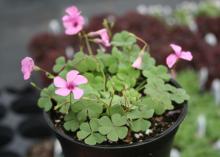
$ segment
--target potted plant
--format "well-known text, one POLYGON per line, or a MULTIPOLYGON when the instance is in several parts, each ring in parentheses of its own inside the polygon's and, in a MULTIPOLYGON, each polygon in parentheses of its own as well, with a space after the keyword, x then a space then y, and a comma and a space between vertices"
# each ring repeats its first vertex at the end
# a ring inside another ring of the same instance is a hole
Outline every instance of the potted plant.
MULTIPOLYGON (((63 23, 66 30, 65 34, 72 35, 78 34, 81 42, 85 41, 89 54, 83 53, 84 47, 81 47, 80 51, 75 54, 73 59, 68 60, 63 57, 57 58, 56 63, 53 68, 54 74, 48 72, 35 64, 32 58, 26 56, 21 63, 25 81, 29 79, 33 71, 43 71, 48 78, 52 79, 53 83, 47 87, 42 89, 32 82, 30 83, 38 89, 42 91, 38 103, 39 107, 44 109, 46 121, 54 132, 61 143, 65 157, 117 157, 121 156, 136 157, 168 157, 169 155, 173 138, 180 124, 186 115, 188 95, 172 78, 165 66, 161 65, 156 65, 155 60, 148 54, 149 48, 146 42, 134 34, 124 31, 111 35, 111 24, 106 21, 104 23, 105 28, 95 32, 86 33, 82 30, 84 25, 84 19, 79 10, 74 6, 65 9, 67 14, 63 18, 63 23), (94 43, 98 44, 100 48, 94 53, 91 48, 90 43, 94 43), (142 49, 137 45, 137 41, 143 44, 142 49), (112 53, 106 53, 107 50, 112 53), (108 49, 103 48, 108 46, 108 49)), ((173 77, 175 75, 173 67, 179 59, 192 60, 192 56, 190 52, 182 51, 181 47, 174 44, 170 44, 175 53, 169 55, 166 60, 169 68, 172 68, 171 73, 173 77)))

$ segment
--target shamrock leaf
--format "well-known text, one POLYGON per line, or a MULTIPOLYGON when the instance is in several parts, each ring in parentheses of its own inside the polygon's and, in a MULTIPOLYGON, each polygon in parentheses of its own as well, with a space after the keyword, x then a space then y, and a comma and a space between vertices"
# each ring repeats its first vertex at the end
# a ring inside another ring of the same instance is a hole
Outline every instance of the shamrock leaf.
POLYGON ((145 105, 144 107, 140 107, 134 110, 127 114, 127 118, 132 120, 137 119, 143 118, 144 119, 148 119, 152 117, 154 113, 154 110, 152 109, 148 109, 145 105))
POLYGON ((96 59, 92 56, 89 56, 81 52, 79 52, 75 54, 74 59, 73 61, 72 59, 72 61, 68 63, 68 67, 71 68, 71 67, 76 69, 80 72, 83 73, 89 71, 96 71, 97 69, 97 63, 96 59))
POLYGON ((137 92, 134 88, 129 89, 124 91, 124 96, 126 96, 126 97, 131 104, 134 104, 140 99, 141 95, 141 94, 137 92))
POLYGON ((169 91, 167 89, 164 81, 160 79, 152 78, 154 79, 148 78, 148 82, 146 86, 145 84, 145 88, 144 92, 145 94, 150 96, 150 97, 153 101, 153 105, 156 113, 158 114, 162 114, 163 113, 167 110, 169 110, 173 109, 172 100, 171 102, 169 91))
POLYGON ((94 88, 94 89, 98 91, 104 89, 105 87, 105 83, 104 79, 101 75, 97 75, 95 76, 94 74, 90 73, 85 73, 84 75, 88 80, 90 86, 94 88))
POLYGON ((130 33, 126 31, 121 31, 123 32, 117 33, 115 34, 112 40, 111 44, 114 46, 130 46, 135 43, 136 43, 136 38, 130 34, 130 33))
POLYGON ((97 98, 95 97, 100 97, 100 95, 96 88, 95 88, 90 85, 90 81, 88 84, 83 84, 78 86, 84 91, 84 96, 88 97, 92 97, 97 98))
POLYGON ((76 113, 77 115, 77 119, 81 121, 85 121, 87 118, 88 116, 90 119, 94 118, 98 118, 102 112, 103 111, 103 107, 99 102, 95 101, 85 100, 80 100, 82 101, 75 102, 71 107, 72 111, 76 113))
POLYGON ((52 107, 52 103, 50 98, 45 97, 41 97, 38 101, 38 106, 43 109, 44 109, 45 112, 48 112, 52 107))
POLYGON ((52 85, 51 84, 48 88, 44 88, 41 92, 40 97, 38 101, 38 106, 43 109, 47 112, 48 111, 52 108, 53 105, 51 100, 53 96, 55 91, 55 87, 52 85))
POLYGON ((123 52, 116 47, 113 47, 112 51, 112 55, 114 58, 119 60, 119 61, 124 59, 123 56, 124 58, 123 53, 123 52))
POLYGON ((115 73, 117 72, 118 64, 117 58, 112 55, 101 52, 97 55, 97 58, 103 63, 105 67, 107 67, 109 72, 111 73, 115 73))
POLYGON ((109 139, 111 141, 115 141, 115 142, 119 140, 119 139, 123 139, 127 136, 128 130, 129 129, 125 126, 127 122, 125 116, 121 116, 120 114, 115 114, 111 116, 111 120, 109 117, 105 116, 104 116, 99 119, 99 123, 101 126, 99 128, 99 132, 104 135, 107 135, 107 139, 109 139))
POLYGON ((137 78, 140 76, 140 71, 136 70, 130 66, 130 65, 129 61, 128 63, 121 63, 119 66, 118 72, 116 76, 123 82, 126 88, 133 87, 134 87, 134 86, 136 83, 137 78))
POLYGON ((73 112, 71 112, 65 116, 64 119, 65 123, 64 121, 64 126, 65 130, 74 132, 79 129, 80 122, 78 120, 75 113, 73 112))
POLYGON ((147 78, 151 78, 151 79, 155 78, 159 78, 164 80, 166 81, 170 80, 170 74, 169 76, 168 71, 166 67, 161 65, 160 65, 156 67, 152 67, 143 71, 143 75, 147 78))
POLYGON ((152 117, 154 113, 154 110, 152 109, 148 109, 148 107, 146 106, 140 106, 140 107, 134 110, 127 114, 127 117, 130 121, 130 123, 132 131, 138 132, 143 131, 145 131, 150 128, 151 124, 149 120, 146 120, 152 117))
POLYGON ((114 89, 114 90, 118 91, 122 91, 123 90, 125 85, 123 81, 121 81, 118 77, 114 76, 109 80, 108 80, 107 84, 107 88, 110 90, 114 89))
POLYGON ((131 127, 132 131, 137 132, 143 131, 144 132, 148 129, 150 128, 151 124, 151 122, 142 118, 139 118, 139 119, 131 121, 131 127))
POLYGON ((54 64, 53 70, 55 73, 59 73, 64 67, 66 65, 65 58, 64 57, 60 57, 56 59, 55 66, 54 64))
POLYGON ((181 88, 177 88, 168 84, 167 86, 166 84, 166 86, 168 90, 169 92, 170 90, 170 96, 171 100, 175 101, 176 103, 180 104, 187 100, 189 100, 189 97, 185 90, 181 88))
MULTIPOLYGON (((150 67, 154 67, 156 62, 155 63, 155 59, 151 57, 149 52, 145 52, 143 56, 142 62, 143 60, 142 65, 142 69, 147 69, 145 70, 152 68, 150 67)), ((135 60, 134 58, 133 62, 135 60)))
POLYGON ((136 59, 138 55, 141 51, 140 47, 138 46, 140 45, 135 44, 129 47, 123 47, 123 52, 124 56, 129 58, 129 61, 133 63, 135 59, 136 59))
POLYGON ((166 84, 163 80, 154 78, 155 79, 148 79, 148 82, 146 86, 145 87, 145 94, 149 95, 150 97, 152 106, 153 108, 154 106, 155 111, 157 114, 161 114, 165 112, 166 110, 170 110, 174 108, 172 102, 173 101, 179 104, 180 104, 189 99, 189 97, 184 90, 180 88, 175 88, 177 87, 170 85, 172 84, 166 84))
POLYGON ((77 136, 79 140, 84 140, 85 143, 91 145, 95 145, 97 143, 99 144, 105 141, 106 140, 105 136, 104 136, 97 132, 98 130, 99 124, 97 119, 91 119, 89 123, 88 122, 82 123, 80 126, 80 130, 77 132, 77 136))

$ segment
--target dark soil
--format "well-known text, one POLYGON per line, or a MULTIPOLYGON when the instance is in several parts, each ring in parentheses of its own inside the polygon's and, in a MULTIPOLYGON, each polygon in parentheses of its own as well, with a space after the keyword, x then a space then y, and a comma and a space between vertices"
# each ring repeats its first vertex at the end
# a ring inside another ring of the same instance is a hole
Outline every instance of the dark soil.
MULTIPOLYGON (((130 144, 144 141, 158 136, 173 125, 177 120, 182 110, 182 108, 178 107, 177 106, 174 110, 168 111, 163 114, 164 115, 158 116, 156 115, 151 118, 150 120, 152 125, 148 130, 149 131, 136 133, 129 131, 128 135, 126 138, 126 139, 119 141, 117 143, 109 141, 105 142, 104 145, 108 145, 109 144, 113 145, 124 144, 130 144)), ((54 111, 51 115, 52 120, 55 127, 57 129, 74 138, 75 139, 77 139, 76 134, 75 135, 71 132, 67 132, 63 127, 64 119, 64 115, 54 111)))

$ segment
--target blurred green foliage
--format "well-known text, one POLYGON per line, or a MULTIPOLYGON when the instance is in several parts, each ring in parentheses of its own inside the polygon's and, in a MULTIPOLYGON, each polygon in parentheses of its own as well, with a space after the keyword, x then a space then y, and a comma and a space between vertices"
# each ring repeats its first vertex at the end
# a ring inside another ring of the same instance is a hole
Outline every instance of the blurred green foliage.
POLYGON ((181 152, 181 157, 220 157, 220 150, 215 150, 213 146, 216 141, 220 138, 220 106, 216 105, 213 97, 210 92, 201 92, 199 88, 199 84, 198 80, 197 73, 191 70, 187 70, 179 73, 177 77, 177 82, 181 82, 181 86, 185 89, 190 96, 188 114, 182 125, 180 127, 175 139, 174 147, 178 148, 181 152), (206 133, 204 137, 198 137, 197 132, 197 119, 200 114, 205 115, 206 119, 207 128, 206 133))

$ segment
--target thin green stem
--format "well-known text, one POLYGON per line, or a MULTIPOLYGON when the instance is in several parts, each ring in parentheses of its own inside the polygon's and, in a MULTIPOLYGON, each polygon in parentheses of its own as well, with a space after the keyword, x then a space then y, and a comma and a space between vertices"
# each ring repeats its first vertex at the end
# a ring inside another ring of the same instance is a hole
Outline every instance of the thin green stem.
POLYGON ((78 36, 79 37, 80 47, 80 52, 84 52, 83 51, 82 38, 82 36, 81 31, 78 36))
POLYGON ((138 92, 144 89, 146 87, 144 86, 141 87, 135 90, 139 91, 138 92))
POLYGON ((88 37, 86 33, 84 33, 84 36, 86 44, 88 50, 90 55, 93 56, 93 54, 91 46, 89 42, 89 41, 88 37))
POLYGON ((70 93, 70 105, 72 105, 72 93, 70 93))
POLYGON ((39 91, 43 90, 33 82, 31 82, 30 85, 35 88, 39 90, 39 91))
POLYGON ((107 109, 108 113, 109 116, 110 114, 110 109, 112 105, 113 97, 114 99, 114 93, 111 97, 111 99, 107 109))
POLYGON ((47 75, 48 75, 49 78, 53 79, 55 76, 51 73, 42 68, 38 66, 35 66, 35 69, 43 72, 47 75))
POLYGON ((148 82, 145 80, 139 84, 137 88, 136 86, 136 90, 139 91, 142 89, 143 89, 144 85, 148 82))
POLYGON ((147 47, 148 47, 148 43, 141 38, 132 33, 129 34, 134 37, 141 42, 147 47))
POLYGON ((94 99, 86 97, 81 98, 85 100, 95 101, 99 101, 106 105, 107 107, 108 105, 108 104, 102 100, 98 98, 99 99, 94 99))
POLYGON ((122 92, 123 96, 125 100, 125 103, 126 111, 129 111, 130 103, 127 97, 124 92, 123 90, 122 92))
POLYGON ((68 103, 70 102, 68 101, 64 101, 66 102, 56 105, 54 109, 56 110, 62 106, 67 104, 68 103))

